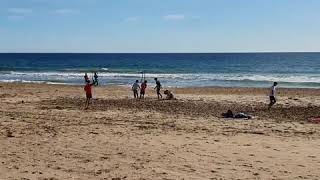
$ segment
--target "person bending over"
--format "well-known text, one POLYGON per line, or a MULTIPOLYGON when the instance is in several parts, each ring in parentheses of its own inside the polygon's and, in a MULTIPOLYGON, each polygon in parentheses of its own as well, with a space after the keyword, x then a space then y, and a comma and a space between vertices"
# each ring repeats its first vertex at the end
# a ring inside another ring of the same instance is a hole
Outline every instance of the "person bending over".
POLYGON ((174 95, 171 91, 167 90, 165 90, 164 93, 166 96, 167 101, 168 100, 172 100, 175 99, 174 95))

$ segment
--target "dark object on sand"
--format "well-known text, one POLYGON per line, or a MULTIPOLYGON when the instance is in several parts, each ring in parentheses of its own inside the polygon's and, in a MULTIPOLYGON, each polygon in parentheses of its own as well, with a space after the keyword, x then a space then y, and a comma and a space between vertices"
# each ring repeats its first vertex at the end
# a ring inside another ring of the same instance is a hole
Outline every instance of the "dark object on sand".
POLYGON ((230 110, 229 109, 226 113, 222 113, 222 115, 224 118, 228 118, 241 119, 252 119, 252 116, 241 112, 234 115, 234 113, 230 110))
POLYGON ((230 110, 229 109, 226 113, 222 113, 222 116, 225 118, 234 118, 234 115, 232 111, 230 110))
POLYGON ((252 117, 252 116, 241 112, 237 114, 234 116, 234 118, 239 119, 251 119, 252 117))
POLYGON ((10 138, 14 137, 12 131, 9 129, 7 129, 6 134, 7 137, 10 138))

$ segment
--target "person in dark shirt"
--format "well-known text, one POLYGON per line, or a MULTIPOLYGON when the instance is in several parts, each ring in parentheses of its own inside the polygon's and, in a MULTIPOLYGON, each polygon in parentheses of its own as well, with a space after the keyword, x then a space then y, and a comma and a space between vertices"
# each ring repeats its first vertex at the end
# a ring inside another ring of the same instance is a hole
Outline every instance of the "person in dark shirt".
POLYGON ((88 76, 86 72, 84 76, 85 83, 88 83, 86 82, 90 81, 88 76))
POLYGON ((146 80, 141 84, 140 93, 140 99, 143 98, 144 98, 145 93, 147 86, 147 81, 146 80))
POLYGON ((156 91, 158 99, 160 99, 161 98, 162 100, 161 88, 162 88, 160 81, 156 78, 153 79, 156 81, 156 85, 154 89, 156 89, 156 91))
POLYGON ((98 81, 98 77, 97 72, 94 72, 94 83, 92 83, 96 86, 100 85, 99 84, 98 81))

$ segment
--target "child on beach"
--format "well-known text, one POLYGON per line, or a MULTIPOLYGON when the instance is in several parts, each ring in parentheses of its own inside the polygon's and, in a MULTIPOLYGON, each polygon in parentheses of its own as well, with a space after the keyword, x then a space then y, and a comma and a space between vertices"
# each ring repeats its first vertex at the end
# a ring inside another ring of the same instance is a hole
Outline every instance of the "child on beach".
POLYGON ((86 96, 85 109, 88 109, 90 102, 90 101, 92 97, 92 85, 94 84, 90 83, 90 80, 88 80, 86 86, 85 84, 84 91, 86 92, 86 96))
POLYGON ((147 89, 147 81, 146 80, 141 84, 140 95, 140 99, 143 98, 144 98, 146 87, 147 89))
POLYGON ((278 83, 276 82, 274 82, 272 87, 271 87, 269 96, 270 100, 269 106, 268 109, 272 109, 271 108, 276 102, 276 97, 275 99, 276 95, 276 87, 278 83))
POLYGON ((172 100, 175 99, 174 95, 171 91, 167 90, 165 90, 164 93, 166 96, 167 101, 168 100, 172 100))
POLYGON ((160 91, 162 87, 160 81, 159 82, 157 78, 154 78, 154 79, 156 82, 156 87, 153 89, 156 89, 156 91, 158 99, 160 99, 160 96, 162 99, 162 95, 160 91))
POLYGON ((139 97, 138 93, 138 89, 140 89, 139 82, 137 79, 134 84, 132 86, 132 90, 134 94, 134 98, 138 98, 139 97))

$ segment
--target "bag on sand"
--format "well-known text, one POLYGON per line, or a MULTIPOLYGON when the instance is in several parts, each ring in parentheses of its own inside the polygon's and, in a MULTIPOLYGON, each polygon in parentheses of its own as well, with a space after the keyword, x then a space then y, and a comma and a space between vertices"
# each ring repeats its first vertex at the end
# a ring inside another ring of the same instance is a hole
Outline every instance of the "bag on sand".
POLYGON ((232 111, 230 110, 229 109, 226 113, 222 113, 222 116, 225 118, 234 118, 234 115, 232 111))

